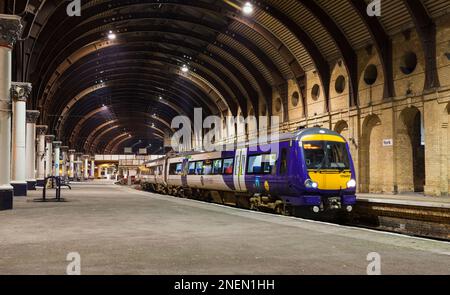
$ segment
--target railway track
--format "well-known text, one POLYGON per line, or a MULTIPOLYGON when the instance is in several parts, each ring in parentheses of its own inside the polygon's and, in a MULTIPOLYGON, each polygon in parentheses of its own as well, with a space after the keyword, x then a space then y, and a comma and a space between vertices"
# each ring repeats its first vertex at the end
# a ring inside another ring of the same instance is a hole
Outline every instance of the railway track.
POLYGON ((345 222, 349 225, 364 227, 405 234, 416 236, 436 239, 450 241, 450 207, 442 206, 424 206, 416 204, 398 204, 391 202, 360 200, 356 204, 354 211, 345 222))

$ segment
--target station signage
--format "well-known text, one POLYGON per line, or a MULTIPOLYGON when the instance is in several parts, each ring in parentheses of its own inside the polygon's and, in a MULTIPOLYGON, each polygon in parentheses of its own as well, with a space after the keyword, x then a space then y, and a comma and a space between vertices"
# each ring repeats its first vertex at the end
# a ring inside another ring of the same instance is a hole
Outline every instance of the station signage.
POLYGON ((393 139, 384 139, 383 142, 383 146, 385 147, 389 147, 393 146, 393 139))

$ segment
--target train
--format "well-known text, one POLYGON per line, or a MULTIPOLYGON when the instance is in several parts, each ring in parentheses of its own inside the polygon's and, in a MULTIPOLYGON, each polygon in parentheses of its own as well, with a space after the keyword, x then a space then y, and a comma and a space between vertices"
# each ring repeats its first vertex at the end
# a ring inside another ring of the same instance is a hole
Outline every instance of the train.
POLYGON ((231 151, 211 152, 198 152, 171 154, 146 163, 140 174, 141 185, 147 190, 157 193, 193 199, 261 211, 272 211, 278 214, 291 215, 295 209, 306 209, 316 214, 329 211, 352 212, 356 203, 356 189, 357 185, 354 165, 347 140, 336 132, 322 128, 306 128, 293 133, 282 135, 276 140, 261 144, 250 142, 235 146, 231 151))

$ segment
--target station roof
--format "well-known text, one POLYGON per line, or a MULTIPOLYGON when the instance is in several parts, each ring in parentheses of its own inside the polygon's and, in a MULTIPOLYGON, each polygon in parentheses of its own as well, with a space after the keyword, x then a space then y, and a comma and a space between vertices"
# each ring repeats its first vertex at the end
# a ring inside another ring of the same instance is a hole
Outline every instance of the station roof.
MULTIPOLYGON (((349 99, 351 105, 357 104, 358 72, 357 51, 364 48, 376 50, 389 80, 391 69, 391 36, 409 29, 426 28, 437 18, 449 10, 450 2, 446 0, 402 0, 382 1, 382 17, 369 17, 366 10, 370 0, 278 0, 250 1, 253 11, 246 15, 245 1, 230 0, 81 0, 81 16, 67 17, 67 6, 71 1, 49 0, 6 0, 2 13, 22 15, 24 22, 24 41, 19 43, 15 52, 16 80, 34 83, 33 99, 28 107, 41 110, 41 124, 45 124, 67 145, 89 153, 114 153, 139 141, 138 147, 161 144, 172 120, 177 115, 193 116, 193 107, 203 108, 204 115, 247 114, 254 110, 265 109, 268 114, 272 113, 272 93, 274 88, 285 96, 288 79, 297 84, 303 98, 306 85, 305 72, 315 70, 323 86, 328 99, 331 70, 336 62, 342 62, 347 69, 351 91, 349 99)), ((418 33, 425 42, 427 29, 420 29, 418 33)), ((386 82, 385 91, 389 94, 391 86, 386 82)))

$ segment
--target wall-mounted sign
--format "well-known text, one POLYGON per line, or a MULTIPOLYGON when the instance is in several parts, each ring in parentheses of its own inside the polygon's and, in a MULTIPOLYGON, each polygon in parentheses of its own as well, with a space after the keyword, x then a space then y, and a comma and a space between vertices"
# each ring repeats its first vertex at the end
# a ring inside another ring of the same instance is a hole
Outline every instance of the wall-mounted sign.
POLYGON ((388 147, 393 146, 393 139, 384 139, 383 141, 383 145, 384 147, 388 147))
POLYGON ((127 154, 131 154, 133 152, 131 147, 126 147, 128 148, 124 148, 124 153, 127 154))
POLYGON ((139 149, 139 154, 142 155, 146 155, 147 153, 147 149, 146 148, 143 148, 139 149))

